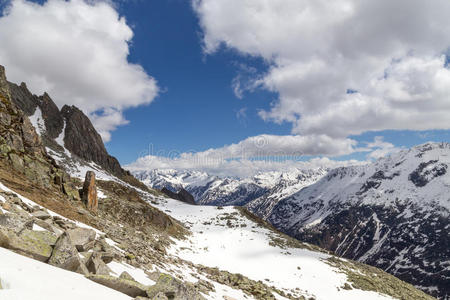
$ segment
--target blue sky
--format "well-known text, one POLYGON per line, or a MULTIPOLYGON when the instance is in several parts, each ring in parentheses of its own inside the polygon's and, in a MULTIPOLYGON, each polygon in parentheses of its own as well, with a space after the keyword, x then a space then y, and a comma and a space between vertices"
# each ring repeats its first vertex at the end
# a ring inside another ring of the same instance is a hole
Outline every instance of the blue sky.
POLYGON ((228 162, 245 152, 252 156, 267 156, 296 153, 304 154, 303 160, 325 156, 338 161, 371 159, 428 141, 448 141, 450 124, 446 117, 450 111, 450 74, 447 55, 450 43, 447 32, 450 27, 446 12, 450 12, 450 5, 443 0, 432 4, 419 0, 407 10, 386 0, 361 5, 358 1, 336 1, 334 5, 306 0, 285 2, 246 0, 214 0, 116 1, 112 2, 75 0, 23 1, 0 1, 4 15, 0 20, 0 39, 6 40, 0 49, 0 63, 7 67, 9 78, 14 81, 26 81, 34 94, 49 91, 57 104, 75 104, 88 114, 104 139, 109 152, 125 164, 142 164, 143 168, 168 167, 192 167, 186 160, 212 156, 228 162), (173 161, 158 162, 158 156, 175 157, 173 161), (240 84, 240 94, 236 92, 236 83, 240 84), (71 17, 58 18, 62 13, 71 17), (148 159, 135 160, 147 155, 148 159), (12 37, 8 32, 18 32, 12 37))
POLYGON ((257 116, 257 109, 268 108, 276 95, 263 90, 246 94, 244 99, 237 99, 230 84, 240 68, 236 66, 243 62, 264 71, 268 67, 261 59, 244 57, 232 50, 226 50, 213 55, 205 55, 202 50, 198 21, 188 1, 178 0, 169 1, 142 1, 128 2, 119 6, 119 11, 125 15, 135 34, 129 60, 140 64, 153 76, 164 91, 155 100, 152 104, 125 111, 126 118, 133 121, 128 125, 119 128, 113 133, 113 137, 106 147, 125 164, 135 160, 137 154, 148 149, 149 144, 153 145, 155 152, 165 153, 173 150, 182 152, 191 151, 201 151, 238 142, 248 137, 264 133, 279 134, 289 134, 291 126, 287 123, 279 125, 271 122, 265 122, 257 116), (245 109, 245 116, 237 117, 238 111, 245 109))

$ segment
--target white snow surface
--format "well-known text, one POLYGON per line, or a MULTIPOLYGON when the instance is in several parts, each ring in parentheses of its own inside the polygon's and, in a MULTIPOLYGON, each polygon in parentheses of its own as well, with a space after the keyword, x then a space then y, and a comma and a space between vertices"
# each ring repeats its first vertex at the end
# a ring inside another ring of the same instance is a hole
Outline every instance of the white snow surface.
MULTIPOLYGON (((390 299, 392 298, 377 293, 358 290, 345 290, 341 288, 347 281, 346 275, 339 272, 321 260, 328 258, 328 254, 297 248, 282 248, 270 245, 270 235, 274 233, 267 229, 259 226, 242 215, 233 207, 225 207, 221 209, 211 206, 193 206, 175 200, 159 199, 160 203, 156 206, 189 227, 193 234, 188 240, 177 240, 174 246, 170 249, 169 253, 194 263, 242 274, 253 280, 266 282, 270 286, 274 285, 278 288, 296 295, 313 296, 318 300, 340 299, 344 300, 375 299, 390 299), (229 220, 234 226, 230 228, 226 224, 229 220)), ((284 299, 280 295, 278 299, 284 299)))
POLYGON ((82 275, 77 273, 67 271, 14 253, 6 249, 0 248, 0 279, 3 289, 0 289, 0 300, 58 300, 62 299, 67 300, 92 299, 124 300, 133 299, 126 295, 111 289, 95 283, 86 278, 82 275))

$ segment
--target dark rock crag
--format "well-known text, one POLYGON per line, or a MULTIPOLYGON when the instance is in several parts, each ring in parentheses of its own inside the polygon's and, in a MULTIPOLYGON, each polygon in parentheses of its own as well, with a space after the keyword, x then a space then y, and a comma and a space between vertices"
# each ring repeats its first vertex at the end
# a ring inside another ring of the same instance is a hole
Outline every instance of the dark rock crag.
POLYGON ((196 205, 196 203, 194 197, 186 190, 182 188, 178 193, 176 193, 166 188, 164 188, 160 191, 170 198, 184 202, 189 204, 196 205))
POLYGON ((134 185, 138 185, 138 181, 127 171, 122 168, 118 160, 114 157, 109 155, 100 136, 92 124, 90 120, 81 110, 74 106, 64 105, 60 111, 57 106, 47 93, 41 96, 33 95, 28 89, 25 83, 18 85, 5 80, 5 86, 8 86, 12 102, 28 116, 32 116, 38 107, 41 111, 45 126, 45 132, 41 135, 44 145, 53 149, 60 147, 54 140, 64 132, 64 144, 65 148, 78 157, 88 162, 93 162, 119 178, 124 180, 134 185))

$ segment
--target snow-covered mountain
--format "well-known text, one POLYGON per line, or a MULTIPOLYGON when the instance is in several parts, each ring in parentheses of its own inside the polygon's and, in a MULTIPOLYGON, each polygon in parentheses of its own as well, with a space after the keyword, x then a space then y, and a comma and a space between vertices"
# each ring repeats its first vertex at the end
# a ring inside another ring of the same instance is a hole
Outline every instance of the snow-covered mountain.
POLYGON ((450 237, 449 233, 450 223, 449 215, 450 205, 450 143, 427 143, 381 159, 370 165, 338 168, 332 171, 316 183, 305 188, 297 193, 278 202, 267 219, 271 223, 277 228, 300 240, 310 242, 335 252, 339 255, 376 266, 409 282, 442 299, 450 299, 450 237))
POLYGON ((326 170, 322 168, 307 170, 294 169, 288 172, 263 172, 247 178, 221 177, 210 175, 204 172, 194 171, 180 171, 168 169, 141 171, 132 172, 134 176, 150 187, 157 189, 167 188, 175 192, 180 189, 183 188, 193 195, 198 204, 211 205, 233 205, 242 206, 249 203, 253 203, 249 208, 259 215, 267 215, 277 200, 290 195, 298 191, 302 188, 313 183, 326 174, 326 170))

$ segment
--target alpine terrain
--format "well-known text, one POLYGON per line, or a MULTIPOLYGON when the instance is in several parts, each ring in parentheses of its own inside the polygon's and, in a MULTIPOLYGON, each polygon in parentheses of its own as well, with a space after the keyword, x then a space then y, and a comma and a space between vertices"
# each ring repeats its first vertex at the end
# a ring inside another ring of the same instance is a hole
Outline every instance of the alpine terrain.
POLYGON ((333 169, 299 170, 283 173, 271 172, 244 179, 221 178, 198 172, 183 172, 172 170, 131 171, 150 187, 159 188, 164 187, 176 190, 182 187, 192 193, 198 203, 217 205, 243 205, 251 212, 267 221, 279 230, 301 241, 305 241, 331 251, 340 256, 378 267, 441 299, 450 299, 450 249, 449 220, 450 198, 450 177, 448 173, 450 162, 450 143, 426 143, 380 159, 374 163, 333 169))
MULTIPOLYGON (((116 159, 108 154, 97 132, 83 112, 75 107, 64 106, 60 111, 48 95, 39 96, 31 95, 25 84, 17 85, 7 82, 4 67, 0 68, 0 299, 187 299, 324 299, 435 299, 411 285, 377 268, 339 257, 329 251, 289 237, 242 207, 199 206, 172 199, 159 191, 147 187, 122 168, 116 159)), ((412 180, 432 193, 435 179, 443 172, 439 161, 423 167, 412 180)), ((435 200, 421 206, 408 205, 408 217, 423 208, 447 207, 445 203, 435 200)), ((291 204, 302 195, 297 194, 276 204, 269 218, 272 222, 289 198, 291 204)), ((285 219, 292 225, 296 216, 287 214, 285 219)), ((380 224, 380 241, 384 236, 387 228, 380 224)), ((428 234, 428 243, 440 242, 428 234)), ((377 210, 378 220, 384 220, 384 215, 377 210)), ((446 248, 442 247, 439 251, 444 258, 446 248)), ((286 232, 291 232, 292 226, 285 226, 286 232)), ((324 223, 324 214, 317 210, 317 215, 321 214, 324 223)), ((433 222, 435 217, 424 215, 433 222)), ((438 267, 445 266, 442 260, 438 267)))

